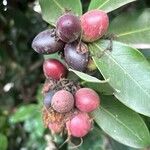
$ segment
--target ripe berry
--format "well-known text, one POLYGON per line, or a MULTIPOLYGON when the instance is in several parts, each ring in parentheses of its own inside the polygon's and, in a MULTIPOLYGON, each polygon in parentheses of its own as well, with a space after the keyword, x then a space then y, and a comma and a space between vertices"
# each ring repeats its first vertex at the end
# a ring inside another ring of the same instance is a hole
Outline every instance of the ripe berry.
POLYGON ((82 38, 84 41, 88 42, 92 42, 98 39, 103 36, 106 32, 108 28, 109 24, 109 19, 106 13, 100 10, 93 10, 89 11, 83 15, 82 15, 80 19, 81 21, 81 25, 83 33, 82 38))
POLYGON ((66 122, 66 126, 68 131, 68 134, 70 134, 75 137, 80 137, 80 138, 84 136, 90 131, 92 126, 91 124, 91 120, 87 113, 81 113, 80 111, 80 113, 76 115, 70 120, 66 122))
POLYGON ((77 16, 75 16, 72 14, 66 13, 68 14, 65 14, 58 19, 56 27, 56 32, 58 37, 63 41, 67 43, 73 42, 74 41, 80 36, 81 32, 81 28, 80 21, 77 16))
POLYGON ((73 108, 74 104, 74 99, 73 95, 69 92, 65 90, 59 90, 61 91, 57 91, 52 98, 52 100, 51 104, 54 110, 55 110, 60 113, 64 113, 68 112, 73 108))
POLYGON ((44 104, 46 108, 49 108, 51 105, 51 100, 53 96, 55 93, 54 91, 51 91, 47 92, 44 96, 44 104))
POLYGON ((89 88, 82 88, 78 90, 75 94, 75 106, 81 111, 86 112, 90 112, 96 109, 100 104, 100 99, 97 93, 93 90, 89 88))
POLYGON ((44 31, 39 33, 33 40, 32 44, 32 48, 37 52, 43 54, 49 54, 54 53, 63 49, 64 45, 64 43, 60 40, 57 39, 55 35, 55 30, 53 29, 48 29, 44 31))
POLYGON ((55 59, 48 59, 44 61, 43 65, 43 69, 44 75, 48 78, 50 78, 58 80, 61 78, 65 77, 67 74, 67 70, 65 66, 59 61, 55 59))
POLYGON ((76 40, 75 42, 67 44, 66 45, 64 49, 64 56, 65 60, 69 67, 73 68, 74 69, 79 71, 83 71, 85 70, 88 63, 89 54, 88 53, 88 49, 86 45, 82 42, 79 44, 78 43, 76 40))

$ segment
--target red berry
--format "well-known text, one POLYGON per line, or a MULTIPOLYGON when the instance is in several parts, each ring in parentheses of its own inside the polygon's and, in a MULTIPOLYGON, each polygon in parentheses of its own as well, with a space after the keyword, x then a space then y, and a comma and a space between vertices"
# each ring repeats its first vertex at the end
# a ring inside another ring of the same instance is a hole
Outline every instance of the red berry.
POLYGON ((71 42, 75 41, 80 35, 81 33, 81 28, 80 21, 77 16, 75 16, 72 14, 66 13, 68 14, 65 14, 58 19, 56 27, 56 32, 58 37, 63 41, 68 43, 71 42))
POLYGON ((67 70, 65 66, 59 61, 55 59, 48 59, 44 61, 43 65, 43 69, 44 75, 48 78, 50 78, 58 80, 61 78, 65 77, 67 74, 67 70))
POLYGON ((109 24, 109 19, 107 13, 104 12, 100 10, 92 10, 90 11, 89 11, 81 16, 80 21, 81 19, 81 25, 83 33, 82 37, 84 41, 88 42, 92 42, 102 37, 106 32, 108 28, 109 24))
POLYGON ((52 98, 51 105, 53 108, 55 110, 60 113, 64 113, 68 112, 73 108, 74 104, 74 99, 73 95, 69 92, 65 90, 59 90, 61 91, 57 91, 52 98))
POLYGON ((37 52, 41 54, 48 54, 55 53, 55 52, 63 50, 64 44, 62 41, 57 39, 55 35, 55 30, 53 29, 47 29, 47 30, 40 32, 33 40, 32 44, 32 48, 37 52))
POLYGON ((81 111, 86 112, 90 112, 96 109, 100 104, 100 99, 97 93, 93 90, 89 88, 82 88, 78 90, 75 94, 75 106, 81 111))
POLYGON ((91 124, 91 120, 87 113, 81 113, 80 111, 80 113, 76 115, 70 120, 66 122, 66 126, 68 131, 68 134, 70 134, 75 137, 80 137, 80 138, 84 136, 90 131, 92 126, 91 124))

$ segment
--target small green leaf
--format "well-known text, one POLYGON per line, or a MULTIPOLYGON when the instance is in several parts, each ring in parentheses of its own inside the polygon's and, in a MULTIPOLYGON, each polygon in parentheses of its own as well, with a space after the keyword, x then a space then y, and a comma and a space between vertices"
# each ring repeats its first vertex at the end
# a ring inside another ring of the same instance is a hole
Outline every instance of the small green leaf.
POLYGON ((95 55, 93 58, 95 63, 97 67, 104 77, 106 79, 110 78, 109 83, 114 90, 114 94, 119 100, 130 108, 140 113, 145 115, 150 116, 150 107, 149 103, 150 97, 150 65, 149 63, 143 55, 136 49, 130 47, 124 44, 117 42, 113 42, 113 50, 110 52, 109 50, 105 50, 108 46, 110 43, 107 41, 98 41, 90 45, 90 49, 92 53, 104 53, 104 54, 101 58, 97 58, 95 55))
POLYGON ((37 110, 39 109, 39 106, 35 104, 29 104, 31 105, 22 106, 18 108, 14 114, 10 117, 10 121, 13 123, 15 123, 19 122, 24 121, 31 118, 35 115, 41 111, 37 110))
POLYGON ((135 0, 91 0, 90 7, 89 5, 89 10, 96 9, 102 10, 106 12, 110 12, 118 8, 134 1, 137 1, 135 0))
POLYGON ((67 11, 67 10, 73 12, 75 15, 80 16, 82 13, 82 8, 80 0, 68 0, 70 1, 66 0, 39 0, 42 11, 42 15, 44 20, 48 22, 50 24, 54 26, 55 26, 57 19, 67 11))
POLYGON ((64 63, 64 59, 61 59, 63 58, 59 55, 57 54, 59 53, 53 53, 55 54, 44 55, 44 59, 56 59, 62 62, 63 63, 64 63))
POLYGON ((7 137, 3 134, 0 133, 0 150, 7 150, 8 142, 7 137))
POLYGON ((101 107, 92 113, 93 116, 96 122, 106 133, 119 142, 132 147, 137 148, 145 148, 150 145, 150 135, 148 130, 144 122, 140 116, 135 112, 123 105, 113 97, 111 96, 104 96, 106 97, 102 97, 101 106, 101 107))
POLYGON ((85 73, 71 69, 68 70, 73 72, 77 75, 83 80, 88 82, 101 83, 105 83, 109 81, 109 79, 103 81, 98 79, 95 77, 89 75, 85 73))
POLYGON ((137 10, 129 12, 130 11, 123 13, 115 18, 111 23, 109 28, 109 32, 114 33, 116 37, 116 40, 126 43, 134 47, 142 49, 143 48, 150 48, 150 9, 146 9, 142 10, 137 10))

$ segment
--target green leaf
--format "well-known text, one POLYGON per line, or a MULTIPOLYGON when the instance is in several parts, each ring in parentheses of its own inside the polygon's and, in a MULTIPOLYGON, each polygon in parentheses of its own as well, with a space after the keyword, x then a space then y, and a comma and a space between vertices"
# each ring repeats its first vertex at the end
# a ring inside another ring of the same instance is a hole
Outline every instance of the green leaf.
POLYGON ((71 69, 68 70, 73 72, 77 75, 83 80, 88 82, 101 83, 105 83, 109 81, 109 79, 103 81, 98 79, 95 77, 89 75, 85 73, 71 69))
POLYGON ((111 138, 110 140, 109 138, 110 145, 112 150, 137 150, 137 149, 126 146, 120 143, 119 143, 111 138))
POLYGON ((135 1, 137 0, 91 0, 90 7, 89 5, 89 10, 96 9, 102 10, 106 12, 110 12, 118 8, 127 4, 131 2, 135 1))
POLYGON ((58 18, 59 17, 65 13, 65 11, 69 10, 75 14, 75 15, 80 16, 82 13, 82 8, 80 0, 68 0, 70 1, 66 0, 39 0, 40 5, 41 7, 43 19, 49 23, 50 24, 54 26, 55 26, 56 22, 58 18))
POLYGON ((32 104, 28 105, 19 107, 16 111, 10 118, 10 122, 15 123, 19 122, 24 121, 31 118, 36 115, 38 114, 36 113, 40 113, 40 110, 37 109, 39 109, 38 105, 34 104, 32 104))
POLYGON ((101 130, 95 127, 94 127, 92 131, 89 132, 87 136, 85 136, 83 140, 83 144, 77 149, 81 150, 103 150, 104 143, 105 143, 103 135, 101 130))
POLYGON ((32 118, 25 121, 24 127, 27 132, 30 132, 30 134, 35 134, 32 136, 38 137, 36 138, 40 137, 43 137, 44 129, 45 131, 44 125, 42 119, 42 115, 41 117, 40 113, 36 113, 38 114, 32 118))
POLYGON ((3 134, 0 133, 0 150, 7 150, 8 142, 7 137, 3 134))
POLYGON ((140 116, 135 112, 123 105, 118 101, 111 96, 104 96, 106 97, 102 97, 101 106, 101 107, 92 113, 93 116, 96 122, 106 133, 119 142, 132 147, 137 148, 144 148, 150 145, 150 135, 148 130, 144 122, 140 116))
POLYGON ((113 49, 112 51, 106 50, 106 47, 110 44, 109 41, 98 41, 90 45, 90 49, 92 53, 103 53, 103 57, 99 58, 95 56, 93 58, 96 65, 104 77, 106 79, 110 78, 109 83, 114 90, 114 94, 116 97, 118 99, 123 103, 132 109, 140 113, 145 115, 150 116, 150 107, 149 103, 150 99, 150 65, 144 56, 137 50, 119 42, 113 42, 113 49))
POLYGON ((61 55, 58 55, 58 53, 56 53, 52 54, 44 55, 44 59, 56 59, 62 62, 63 64, 65 62, 64 59, 62 59, 61 55))
POLYGON ((109 28, 109 32, 110 32, 116 35, 116 40, 123 42, 140 49, 145 48, 150 48, 150 9, 145 9, 141 11, 137 10, 130 12, 130 11, 123 13, 115 18, 111 23, 109 28))
POLYGON ((101 94, 106 95, 113 95, 114 91, 113 90, 108 83, 96 83, 88 82, 84 82, 83 85, 84 87, 88 87, 91 88, 101 94))

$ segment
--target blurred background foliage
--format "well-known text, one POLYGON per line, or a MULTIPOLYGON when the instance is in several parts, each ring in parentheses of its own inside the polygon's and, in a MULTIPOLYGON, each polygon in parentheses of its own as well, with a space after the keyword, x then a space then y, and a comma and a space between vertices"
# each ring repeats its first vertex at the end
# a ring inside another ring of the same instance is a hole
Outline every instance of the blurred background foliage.
MULTIPOLYGON (((41 16, 38 12, 40 11, 38 1, 32 0, 1 0, 0 3, 0 150, 43 150, 48 143, 51 147, 51 149, 55 148, 55 144, 59 145, 65 140, 61 137, 55 136, 50 136, 49 131, 46 131, 42 124, 41 113, 42 112, 41 107, 42 96, 40 91, 41 87, 40 86, 44 81, 44 77, 42 73, 42 67, 43 57, 34 52, 31 48, 31 44, 32 40, 36 34, 48 27, 48 24, 42 20, 41 16)), ((97 135, 96 127, 86 138, 83 145, 78 149, 86 150, 90 149, 97 150, 134 150, 118 143, 111 139, 103 133, 97 135), (92 141, 98 141, 93 146, 91 145, 92 141)), ((129 9, 134 9, 150 7, 150 0, 140 0, 117 10, 112 13, 111 16, 112 17, 116 16, 120 11, 126 11, 129 9)), ((82 0, 83 6, 83 10, 86 10, 90 1, 88 0, 82 0)), ((150 56, 146 50, 141 50, 149 60, 150 56)), ((146 119, 148 126, 150 129, 150 120, 146 119)), ((65 149, 66 145, 65 145, 60 149, 65 149)), ((73 144, 69 144, 70 147, 73 144)))

